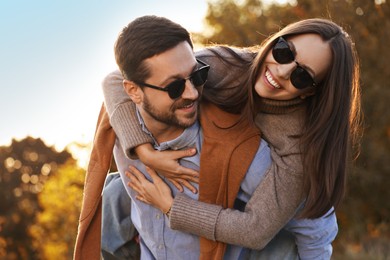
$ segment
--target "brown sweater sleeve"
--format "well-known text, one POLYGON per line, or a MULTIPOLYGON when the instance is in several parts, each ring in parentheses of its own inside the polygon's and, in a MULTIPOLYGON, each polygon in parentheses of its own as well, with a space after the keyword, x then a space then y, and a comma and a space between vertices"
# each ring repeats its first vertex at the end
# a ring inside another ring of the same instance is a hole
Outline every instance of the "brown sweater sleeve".
POLYGON ((139 121, 136 114, 135 104, 131 100, 123 88, 123 77, 119 71, 115 71, 107 75, 102 84, 106 108, 110 118, 110 122, 120 142, 127 157, 135 157, 131 150, 139 145, 152 142, 151 138, 146 133, 142 131, 139 121))
POLYGON ((276 146, 271 149, 272 165, 265 177, 256 189, 243 212, 231 209, 223 209, 219 206, 197 202, 181 194, 174 199, 170 221, 171 228, 186 231, 209 239, 256 249, 262 249, 295 214, 303 198, 303 184, 301 160, 298 147, 294 136, 300 127, 296 116, 302 116, 294 113, 287 116, 281 115, 271 115, 261 118, 263 133, 269 143, 275 142, 276 146))
POLYGON ((208 239, 242 246, 259 250, 263 248, 295 214, 298 207, 302 200, 300 192, 295 192, 300 190, 302 185, 301 176, 278 168, 274 163, 271 169, 256 190, 247 204, 244 212, 231 209, 222 209, 221 206, 209 204, 193 200, 181 194, 176 197, 172 208, 170 223, 172 229, 180 230, 204 237, 208 239))

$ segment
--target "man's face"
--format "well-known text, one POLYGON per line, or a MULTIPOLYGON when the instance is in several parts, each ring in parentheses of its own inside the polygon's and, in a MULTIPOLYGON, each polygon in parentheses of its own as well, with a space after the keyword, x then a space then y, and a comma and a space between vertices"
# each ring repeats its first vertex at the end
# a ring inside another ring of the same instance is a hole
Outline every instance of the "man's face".
MULTIPOLYGON (((186 128, 192 125, 196 122, 198 114, 198 103, 200 96, 198 89, 193 86, 189 79, 185 81, 185 89, 182 95, 178 98, 173 100, 169 96, 167 92, 145 87, 143 89, 142 101, 140 104, 140 110, 144 120, 149 128, 157 127, 157 129, 176 128, 186 128)), ((152 75, 144 82, 152 85, 164 87, 176 80, 186 78, 194 71, 198 68, 197 62, 190 46, 186 41, 161 54, 152 57, 146 60, 152 75)))

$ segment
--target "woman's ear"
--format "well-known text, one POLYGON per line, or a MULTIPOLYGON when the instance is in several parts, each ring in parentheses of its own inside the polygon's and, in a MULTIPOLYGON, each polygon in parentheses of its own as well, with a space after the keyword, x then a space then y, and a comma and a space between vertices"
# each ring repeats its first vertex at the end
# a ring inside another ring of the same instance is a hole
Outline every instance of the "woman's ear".
POLYGON ((127 79, 123 80, 123 84, 125 91, 129 96, 135 104, 140 104, 138 103, 142 102, 143 93, 141 89, 137 84, 132 81, 126 80, 127 79))

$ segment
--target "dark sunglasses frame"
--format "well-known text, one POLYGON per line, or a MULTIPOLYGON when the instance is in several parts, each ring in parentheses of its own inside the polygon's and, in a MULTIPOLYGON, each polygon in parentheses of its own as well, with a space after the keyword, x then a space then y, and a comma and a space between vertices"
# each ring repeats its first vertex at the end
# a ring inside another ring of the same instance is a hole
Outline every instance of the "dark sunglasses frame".
POLYGON ((202 61, 197 59, 196 60, 197 62, 203 66, 191 73, 188 77, 180 79, 175 80, 167 85, 166 87, 161 87, 149 84, 142 82, 134 81, 136 84, 162 91, 168 92, 169 97, 172 99, 176 99, 180 97, 183 93, 185 89, 185 86, 186 80, 190 80, 194 87, 199 87, 205 84, 207 80, 208 72, 210 68, 210 66, 202 61))
POLYGON ((304 89, 308 87, 316 87, 317 85, 310 73, 295 60, 295 56, 288 43, 283 37, 279 37, 277 41, 272 49, 273 59, 280 64, 287 64, 293 62, 295 62, 297 66, 292 72, 290 76, 290 80, 293 86, 298 89, 304 89))

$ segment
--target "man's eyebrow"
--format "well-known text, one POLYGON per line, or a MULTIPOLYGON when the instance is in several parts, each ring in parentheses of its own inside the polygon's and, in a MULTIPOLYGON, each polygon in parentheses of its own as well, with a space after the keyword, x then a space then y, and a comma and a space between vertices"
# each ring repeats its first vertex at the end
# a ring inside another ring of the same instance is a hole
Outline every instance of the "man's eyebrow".
MULTIPOLYGON (((312 74, 313 78, 315 78, 316 74, 312 68, 306 65, 301 63, 302 62, 297 61, 299 65, 308 71, 312 74)), ((287 41, 290 47, 290 48, 294 55, 294 56, 296 60, 297 52, 295 46, 292 41, 287 41)))

